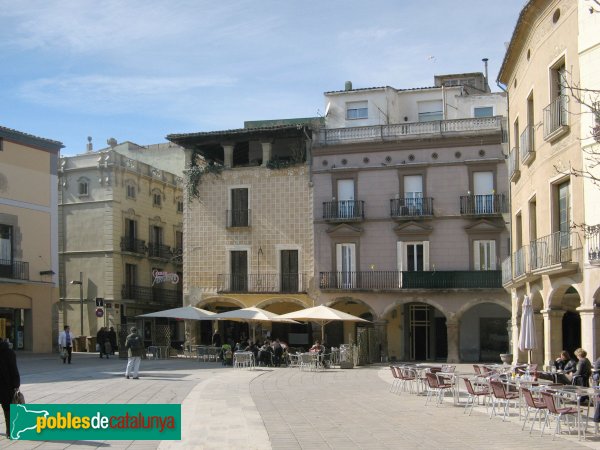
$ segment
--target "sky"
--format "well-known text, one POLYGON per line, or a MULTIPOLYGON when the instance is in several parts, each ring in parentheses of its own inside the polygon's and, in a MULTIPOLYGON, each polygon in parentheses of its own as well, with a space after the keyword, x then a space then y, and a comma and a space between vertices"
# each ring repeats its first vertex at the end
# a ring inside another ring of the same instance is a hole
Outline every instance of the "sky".
POLYGON ((84 153, 88 135, 92 137, 95 150, 106 147, 108 138, 145 145, 165 142, 168 134, 223 130, 243 127, 244 121, 318 116, 324 114, 324 92, 344 89, 345 80, 352 81, 354 88, 381 86, 408 88, 433 86, 433 75, 484 71, 483 58, 489 58, 489 79, 493 91, 499 90, 494 83, 524 0, 431 0, 424 2, 409 0, 253 0, 162 0, 0 0, 0 126, 63 142, 62 156, 84 153))

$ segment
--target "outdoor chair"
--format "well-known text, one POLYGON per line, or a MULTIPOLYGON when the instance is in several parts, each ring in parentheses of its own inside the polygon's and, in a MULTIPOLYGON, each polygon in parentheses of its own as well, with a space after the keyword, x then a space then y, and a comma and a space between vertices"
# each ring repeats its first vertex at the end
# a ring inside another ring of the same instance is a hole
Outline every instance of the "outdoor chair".
POLYGON ((445 383, 438 377, 436 373, 426 372, 425 374, 428 385, 427 390, 427 397, 425 405, 427 405, 431 397, 434 395, 436 396, 436 405, 440 405, 443 401, 443 397, 445 392, 452 389, 453 385, 445 383))
MULTIPOLYGON (((556 417, 556 426, 553 435, 553 441, 556 434, 560 432, 560 422, 562 417, 571 417, 575 416, 575 420, 577 423, 577 416, 579 412, 578 407, 557 407, 553 392, 542 391, 541 394, 547 409, 544 423, 540 435, 543 435, 544 430, 549 421, 550 417, 556 417)), ((567 423, 569 427, 569 431, 572 430, 567 418, 567 423)))
POLYGON ((521 392, 526 404, 526 412, 523 423, 522 430, 524 430, 526 424, 530 413, 533 410, 535 410, 535 414, 532 420, 531 426, 529 434, 532 433, 535 421, 539 413, 540 427, 542 416, 541 411, 547 408, 545 403, 543 399, 538 399, 534 398, 532 393, 529 389, 522 387, 521 392))
POLYGON ((483 396, 483 401, 486 408, 486 414, 488 407, 486 398, 490 396, 491 391, 490 391, 489 387, 483 387, 476 385, 478 387, 474 387, 469 378, 464 377, 463 380, 465 384, 467 391, 468 395, 467 402, 465 406, 465 410, 462 412, 465 413, 469 408, 469 415, 471 415, 476 400, 483 396))
POLYGON ((390 392, 394 392, 397 389, 401 382, 401 378, 400 371, 399 367, 394 366, 390 364, 390 369, 393 377, 393 381, 390 387, 390 392))
POLYGON ((406 367, 400 368, 401 372, 402 382, 407 392, 419 394, 419 383, 420 383, 418 371, 412 367, 404 366, 406 367))
POLYGON ((506 387, 502 381, 494 379, 491 379, 489 383, 492 393, 492 411, 490 415, 490 419, 496 415, 496 404, 503 404, 503 421, 505 421, 507 416, 509 413, 510 402, 513 401, 517 403, 520 395, 516 392, 507 391, 506 387))
POLYGON ((254 355, 250 352, 235 352, 234 355, 233 369, 240 368, 248 368, 253 369, 255 365, 254 362, 254 355))

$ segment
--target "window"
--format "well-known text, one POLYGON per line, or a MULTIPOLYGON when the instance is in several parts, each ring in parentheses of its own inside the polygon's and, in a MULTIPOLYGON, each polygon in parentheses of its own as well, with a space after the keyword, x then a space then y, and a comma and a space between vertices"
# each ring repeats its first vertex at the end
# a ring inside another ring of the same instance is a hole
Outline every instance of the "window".
POLYGON ((404 189, 404 205, 407 209, 407 214, 412 215, 422 215, 423 211, 423 177, 420 175, 408 175, 403 177, 404 189))
POLYGON ((78 183, 78 195, 81 196, 87 196, 88 194, 88 181, 86 180, 79 180, 78 183))
POLYGON ((356 244, 352 243, 342 243, 340 244, 336 244, 336 260, 338 276, 338 288, 350 289, 356 284, 356 244))
POLYGON ((474 117, 476 118, 489 117, 493 117, 493 107, 489 106, 485 106, 487 107, 475 107, 474 110, 474 117))
POLYGON ((495 207, 494 173, 490 171, 473 172, 473 178, 474 196, 473 200, 474 204, 474 214, 494 214, 496 211, 495 207))
POLYGON ((280 257, 281 264, 280 271, 281 281, 280 279, 281 292, 298 292, 299 279, 298 276, 298 250, 281 250, 280 257))
POLYGON ((557 186, 558 202, 558 209, 557 213, 558 225, 558 230, 560 233, 560 242, 561 248, 569 247, 570 218, 570 197, 569 193, 570 189, 570 182, 568 181, 562 183, 557 186))
POLYGON ((4 150, 3 146, 4 140, 3 142, 3 138, 0 137, 0 151, 3 151, 4 150))
POLYGON ((234 292, 244 292, 248 291, 247 251, 231 251, 230 254, 230 290, 234 292))
POLYGON ((426 101, 418 102, 418 112, 419 122, 425 122, 432 121, 443 120, 443 107, 442 100, 434 100, 430 101, 426 101))
POLYGON ((129 183, 126 187, 126 194, 127 198, 135 199, 136 197, 136 187, 133 183, 129 183))
POLYGON ((123 298, 133 299, 136 298, 137 273, 137 266, 133 264, 125 264, 125 288, 123 294, 123 298))
POLYGON ((429 241, 404 242, 400 241, 397 243, 398 263, 398 270, 401 272, 405 271, 409 272, 420 271, 429 271, 429 241))
POLYGON ((184 209, 184 204, 182 200, 178 200, 177 203, 177 213, 183 213, 184 209))
POLYGON ((181 231, 175 231, 175 249, 178 253, 182 252, 183 248, 183 232, 181 231))
POLYGON ((550 69, 550 97, 551 103, 544 108, 544 138, 552 141, 555 137, 562 136, 563 132, 566 131, 564 127, 568 125, 568 85, 566 68, 564 59, 562 59, 550 69))
POLYGON ((5 224, 0 224, 0 277, 11 277, 12 271, 13 254, 12 241, 13 231, 13 227, 5 224))
POLYGON ((161 205, 162 199, 162 194, 159 192, 155 192, 152 194, 153 198, 153 206, 158 207, 162 206, 161 205))
POLYGON ((154 257, 161 257, 161 252, 163 240, 163 229, 159 226, 151 226, 150 231, 150 240, 148 248, 149 248, 149 256, 154 257))
POLYGON ((493 240, 474 240, 474 270, 479 271, 496 270, 496 242, 493 240))
POLYGON ((346 105, 346 119, 350 120, 361 119, 368 119, 368 101, 361 101, 359 102, 348 102, 346 105))
POLYGON ((231 206, 231 210, 228 219, 228 226, 233 227, 249 227, 248 188, 234 188, 230 190, 231 206))

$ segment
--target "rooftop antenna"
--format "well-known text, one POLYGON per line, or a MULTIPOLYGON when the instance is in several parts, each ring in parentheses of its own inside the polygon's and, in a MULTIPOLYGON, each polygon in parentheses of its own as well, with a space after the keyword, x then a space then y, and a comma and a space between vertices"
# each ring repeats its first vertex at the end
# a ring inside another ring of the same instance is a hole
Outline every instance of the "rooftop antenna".
POLYGON ((86 146, 86 151, 89 153, 93 152, 92 136, 88 136, 87 139, 88 142, 86 146))

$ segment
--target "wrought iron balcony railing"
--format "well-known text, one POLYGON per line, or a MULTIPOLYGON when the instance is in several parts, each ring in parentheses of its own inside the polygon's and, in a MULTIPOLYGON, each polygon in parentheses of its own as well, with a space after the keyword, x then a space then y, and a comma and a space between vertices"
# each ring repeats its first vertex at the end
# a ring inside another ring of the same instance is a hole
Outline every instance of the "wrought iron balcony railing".
POLYGON ((519 149, 522 164, 529 164, 535 157, 535 148, 534 129, 533 125, 527 125, 521 134, 519 144, 520 144, 519 149))
POLYGON ((515 147, 509 152, 508 165, 508 169, 509 179, 512 181, 516 181, 520 174, 519 165, 519 148, 515 147))
POLYGON ((587 256, 590 264, 600 264, 600 225, 596 225, 594 226, 587 226, 586 232, 587 256))
POLYGON ((356 200, 346 200, 342 201, 323 202, 323 219, 330 221, 360 221, 364 219, 364 201, 356 200))
POLYGON ((565 95, 560 95, 547 106, 543 109, 544 117, 544 139, 550 139, 563 127, 567 126, 569 122, 568 119, 568 107, 569 97, 565 95))
POLYGON ((413 289, 464 289, 487 288, 502 288, 502 271, 420 271, 414 272, 402 271, 370 271, 348 272, 320 272, 319 285, 322 290, 390 290, 413 289))
POLYGON ((148 256, 151 257, 166 259, 171 259, 173 255, 170 247, 162 244, 148 243, 148 256))
POLYGON ((529 246, 523 246, 517 250, 514 254, 514 277, 517 278, 530 272, 530 267, 528 263, 529 246))
POLYGON ((251 210, 247 209, 242 209, 238 210, 226 210, 226 227, 230 228, 239 227, 251 227, 251 210))
POLYGON ((508 203, 505 194, 490 194, 486 195, 469 195, 460 197, 460 211, 461 215, 481 216, 500 215, 508 212, 508 203))
POLYGON ((423 198, 399 198, 390 200, 390 214, 392 218, 400 219, 405 218, 425 217, 433 215, 433 198, 427 197, 423 198))
POLYGON ((421 135, 439 135, 446 134, 491 131, 503 132, 503 124, 501 115, 496 117, 474 118, 421 122, 406 123, 386 125, 378 125, 358 127, 352 127, 329 129, 321 129, 318 138, 318 144, 325 145, 342 142, 409 139, 421 135))
POLYGON ((181 305, 183 300, 183 291, 179 290, 135 285, 123 285, 121 293, 123 299, 134 300, 138 301, 158 303, 171 306, 181 305))
POLYGON ((573 262, 577 262, 579 254, 582 248, 581 242, 579 236, 576 232, 556 232, 530 242, 530 264, 531 270, 542 269, 563 263, 573 262))
POLYGON ((278 274, 274 273, 267 273, 263 274, 219 274, 217 278, 217 292, 259 293, 268 293, 272 292, 279 293, 295 293, 306 292, 306 275, 301 273, 278 274))
POLYGON ((145 241, 137 239, 127 236, 123 236, 120 243, 121 251, 126 251, 139 254, 145 254, 146 250, 145 241))
POLYGON ((27 262, 12 260, 6 260, 0 259, 0 278, 5 278, 19 280, 29 280, 29 263, 27 262))
POLYGON ((502 283, 504 284, 512 281, 513 275, 512 257, 508 257, 502 261, 502 283))

